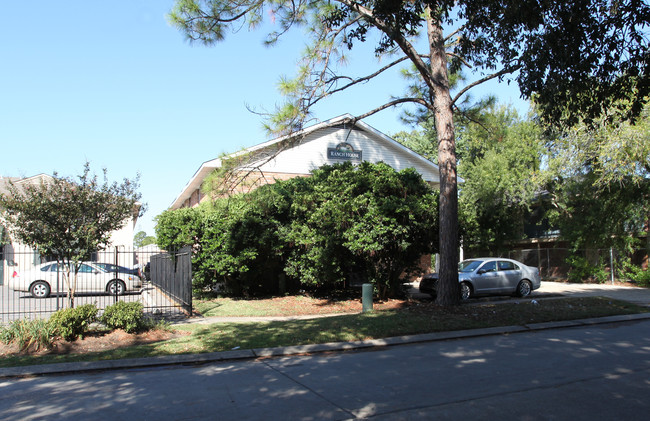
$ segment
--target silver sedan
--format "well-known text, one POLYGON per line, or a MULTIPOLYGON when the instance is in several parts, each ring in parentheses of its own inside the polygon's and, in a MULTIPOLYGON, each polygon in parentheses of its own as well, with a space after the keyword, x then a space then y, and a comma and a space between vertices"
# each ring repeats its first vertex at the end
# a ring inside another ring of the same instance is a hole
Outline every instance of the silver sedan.
MULTIPOLYGON (((473 296, 486 295, 516 295, 522 297, 527 296, 534 290, 539 288, 541 284, 541 277, 537 268, 524 265, 523 263, 511 259, 499 258, 476 258, 462 261, 459 265, 459 279, 461 290, 461 299, 466 300, 473 296)), ((437 288, 438 278, 438 273, 431 273, 424 276, 420 284, 420 292, 430 294, 435 297, 437 288)))
MULTIPOLYGON (((114 272, 107 271, 93 262, 84 262, 79 264, 78 271, 76 275, 76 292, 83 293, 90 292, 116 294, 121 295, 128 291, 138 291, 142 285, 141 279, 136 275, 122 271, 114 272)), ((66 267, 55 262, 48 262, 22 272, 16 271, 15 275, 10 279, 8 284, 9 288, 15 291, 29 292, 34 298, 46 298, 53 292, 57 292, 55 287, 59 284, 61 293, 67 290, 65 281, 69 272, 66 267)))

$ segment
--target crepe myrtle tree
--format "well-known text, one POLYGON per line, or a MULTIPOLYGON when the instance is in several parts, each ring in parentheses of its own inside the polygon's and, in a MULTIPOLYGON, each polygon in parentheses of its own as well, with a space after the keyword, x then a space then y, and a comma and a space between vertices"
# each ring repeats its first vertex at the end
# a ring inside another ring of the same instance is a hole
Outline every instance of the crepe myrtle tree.
POLYGON ((588 121, 615 103, 622 118, 634 118, 641 110, 650 92, 648 40, 649 5, 644 0, 572 0, 568 1, 516 0, 177 0, 169 18, 190 40, 209 45, 223 40, 228 32, 236 32, 243 27, 257 28, 267 19, 272 28, 265 42, 272 44, 296 28, 304 29, 308 46, 303 55, 295 79, 282 79, 280 87, 288 102, 270 115, 268 126, 276 132, 290 132, 302 127, 313 107, 329 96, 361 84, 376 82, 380 89, 387 89, 378 77, 403 66, 414 67, 426 89, 387 99, 384 104, 369 104, 369 110, 353 119, 359 120, 385 109, 402 104, 413 104, 426 110, 434 120, 440 173, 440 275, 438 303, 447 306, 459 303, 459 289, 457 280, 458 236, 456 154, 453 117, 458 104, 471 88, 491 79, 516 81, 523 96, 534 100, 544 120, 571 125, 582 119, 588 121), (348 59, 347 53, 362 44, 373 42, 375 55, 384 60, 366 74, 348 74, 343 66, 348 59), (464 69, 479 77, 452 92, 448 76, 464 69))
POLYGON ((130 218, 139 217, 144 213, 145 207, 139 203, 141 196, 137 191, 139 184, 139 175, 133 180, 125 179, 120 183, 108 181, 106 168, 103 172, 103 181, 90 171, 90 164, 86 162, 82 174, 76 178, 62 177, 55 173, 51 179, 46 179, 39 184, 23 185, 9 184, 8 194, 0 195, 0 209, 13 239, 38 250, 40 254, 54 259, 64 267, 63 279, 68 295, 68 306, 73 308, 77 276, 82 261, 89 259, 92 253, 108 247, 112 232, 123 227, 130 218))

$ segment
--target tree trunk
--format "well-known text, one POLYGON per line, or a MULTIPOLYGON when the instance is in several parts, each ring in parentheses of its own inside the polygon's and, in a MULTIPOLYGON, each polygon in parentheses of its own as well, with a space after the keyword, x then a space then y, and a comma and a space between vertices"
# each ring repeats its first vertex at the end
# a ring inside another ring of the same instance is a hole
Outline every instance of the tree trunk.
POLYGON ((447 59, 444 44, 443 32, 439 23, 428 18, 428 32, 430 45, 431 67, 431 73, 433 81, 433 101, 436 129, 438 137, 438 162, 440 173, 439 228, 439 244, 440 254, 439 277, 436 302, 443 306, 449 306, 458 305, 460 298, 460 290, 458 282, 458 207, 456 161, 455 140, 453 114, 447 69, 447 59))

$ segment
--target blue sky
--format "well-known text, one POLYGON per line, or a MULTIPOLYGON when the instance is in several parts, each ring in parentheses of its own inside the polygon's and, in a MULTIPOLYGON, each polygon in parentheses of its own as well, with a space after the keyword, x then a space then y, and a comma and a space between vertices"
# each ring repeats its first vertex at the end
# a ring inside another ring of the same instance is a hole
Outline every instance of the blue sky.
MULTIPOLYGON (((54 172, 67 176, 80 174, 87 160, 98 174, 106 167, 110 181, 141 176, 141 193, 149 208, 135 228, 154 234, 153 218, 168 207, 203 162, 268 140, 260 117, 249 112, 245 106, 270 110, 282 101, 275 87, 281 75, 293 75, 304 42, 299 33, 292 33, 277 46, 270 48, 262 46, 264 32, 241 30, 213 48, 189 44, 181 33, 167 23, 166 16, 174 0, 114 0, 109 2, 72 0, 58 2, 49 0, 15 1, 0 1, 0 175, 21 177, 54 172)), ((315 117, 323 121, 345 113, 360 114, 402 92, 405 83, 395 75, 381 79, 380 86, 365 86, 341 96, 333 96, 315 110, 315 117)), ((525 113, 527 104, 513 85, 493 83, 471 93, 476 97, 492 93, 498 95, 502 103, 511 104, 525 113)), ((399 123, 399 109, 383 112, 365 121, 386 134, 411 129, 399 123)), ((363 70, 363 63, 373 63, 372 55, 362 56, 353 49, 352 70, 363 70)))

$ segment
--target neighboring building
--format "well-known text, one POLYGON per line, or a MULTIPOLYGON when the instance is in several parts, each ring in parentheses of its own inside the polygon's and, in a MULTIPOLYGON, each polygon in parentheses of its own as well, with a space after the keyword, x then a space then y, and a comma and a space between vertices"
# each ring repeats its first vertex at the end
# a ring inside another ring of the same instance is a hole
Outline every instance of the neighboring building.
POLYGON ((356 162, 369 161, 374 163, 382 161, 397 170, 414 167, 424 179, 437 189, 439 185, 439 170, 438 166, 377 130, 361 121, 354 122, 352 115, 346 114, 299 131, 289 136, 277 138, 230 155, 204 162, 169 208, 171 209, 196 206, 201 202, 207 199, 202 192, 202 187, 207 177, 214 171, 222 167, 223 163, 230 159, 241 160, 244 164, 240 170, 248 173, 245 182, 234 187, 233 191, 246 191, 265 184, 300 176, 309 176, 310 172, 326 164, 348 161, 356 162))
MULTIPOLYGON (((0 285, 4 285, 8 279, 15 271, 26 270, 31 266, 41 264, 40 257, 37 252, 25 245, 11 240, 3 227, 0 223, 0 285)), ((115 259, 114 247, 118 247, 120 265, 129 267, 133 266, 133 244, 134 230, 137 219, 137 212, 134 217, 129 220, 122 228, 112 233, 109 250, 100 253, 96 260, 108 263, 114 263, 115 259)), ((40 174, 35 176, 25 178, 7 177, 0 176, 0 194, 9 194, 8 186, 12 183, 19 189, 23 186, 30 185, 35 185, 52 180, 54 178, 46 174, 40 174)))

